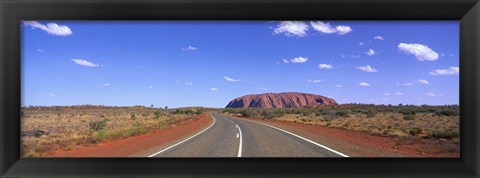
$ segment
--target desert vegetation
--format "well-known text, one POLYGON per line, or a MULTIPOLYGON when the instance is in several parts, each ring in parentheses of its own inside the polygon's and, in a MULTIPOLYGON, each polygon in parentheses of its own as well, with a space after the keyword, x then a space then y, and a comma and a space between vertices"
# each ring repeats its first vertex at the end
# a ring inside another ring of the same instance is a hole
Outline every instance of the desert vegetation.
POLYGON ((409 105, 381 105, 359 104, 342 104, 344 105, 318 107, 316 108, 273 108, 269 109, 251 108, 229 108, 223 109, 223 113, 241 117, 245 117, 276 121, 282 121, 336 128, 354 131, 365 132, 374 135, 399 138, 404 141, 413 138, 422 141, 435 140, 443 142, 453 143, 456 148, 448 148, 450 151, 459 152, 459 115, 460 111, 458 105, 433 106, 421 105, 423 106, 409 105))
POLYGON ((37 157, 48 151, 57 149, 72 150, 81 145, 96 144, 106 140, 121 139, 159 129, 174 127, 179 124, 196 118, 195 116, 204 112, 209 109, 199 107, 168 109, 165 107, 159 108, 139 106, 127 107, 113 107, 86 105, 80 106, 55 106, 51 107, 31 106, 22 108, 21 113, 21 155, 25 157, 37 157))

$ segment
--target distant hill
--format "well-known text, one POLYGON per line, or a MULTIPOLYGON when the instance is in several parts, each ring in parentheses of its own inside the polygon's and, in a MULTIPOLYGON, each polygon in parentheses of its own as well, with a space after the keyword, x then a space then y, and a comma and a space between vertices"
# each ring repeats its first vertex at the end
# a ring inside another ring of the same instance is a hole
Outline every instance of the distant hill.
POLYGON ((247 95, 234 99, 227 104, 226 108, 245 108, 249 107, 262 108, 296 108, 311 107, 327 105, 337 105, 337 102, 333 99, 319 95, 303 93, 295 92, 286 92, 284 93, 271 93, 259 94, 247 95))

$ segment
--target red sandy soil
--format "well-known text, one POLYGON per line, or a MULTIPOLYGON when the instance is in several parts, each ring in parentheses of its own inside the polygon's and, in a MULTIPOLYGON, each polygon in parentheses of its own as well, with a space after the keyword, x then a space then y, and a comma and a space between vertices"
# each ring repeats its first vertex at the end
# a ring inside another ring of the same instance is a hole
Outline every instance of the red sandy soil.
POLYGON ((311 140, 319 143, 353 157, 460 157, 459 152, 455 144, 447 142, 446 140, 438 139, 404 138, 397 138, 371 135, 365 132, 351 131, 342 129, 311 125, 302 124, 283 121, 267 120, 247 118, 250 120, 254 120, 258 122, 262 122, 294 133, 311 140), (458 151, 448 151, 450 150, 456 150, 458 151))
POLYGON ((77 146, 75 150, 68 151, 60 150, 44 153, 41 157, 133 157, 141 157, 150 155, 160 150, 168 145, 177 141, 188 137, 208 127, 213 121, 213 120, 208 113, 204 113, 195 118, 174 127, 154 131, 141 135, 133 136, 125 139, 105 141, 95 145, 77 146))

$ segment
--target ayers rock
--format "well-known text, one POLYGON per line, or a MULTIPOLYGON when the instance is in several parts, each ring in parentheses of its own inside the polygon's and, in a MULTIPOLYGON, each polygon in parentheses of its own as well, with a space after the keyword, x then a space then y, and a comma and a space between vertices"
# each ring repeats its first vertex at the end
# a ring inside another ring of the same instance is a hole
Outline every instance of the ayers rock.
POLYGON ((286 92, 284 93, 271 93, 259 94, 247 95, 234 99, 227 104, 226 108, 245 108, 249 107, 264 108, 295 108, 310 107, 326 105, 337 105, 337 102, 333 99, 319 95, 303 93, 295 92, 286 92))

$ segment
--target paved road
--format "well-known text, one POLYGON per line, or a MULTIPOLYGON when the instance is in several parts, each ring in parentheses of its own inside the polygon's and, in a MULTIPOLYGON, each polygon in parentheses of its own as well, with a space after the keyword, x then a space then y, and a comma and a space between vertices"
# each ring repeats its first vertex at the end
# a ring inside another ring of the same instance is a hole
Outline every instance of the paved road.
POLYGON ((210 113, 214 120, 214 123, 204 130, 188 138, 174 144, 150 155, 150 157, 337 157, 348 156, 339 152, 290 132, 268 125, 248 120, 225 116, 217 113, 210 113))

